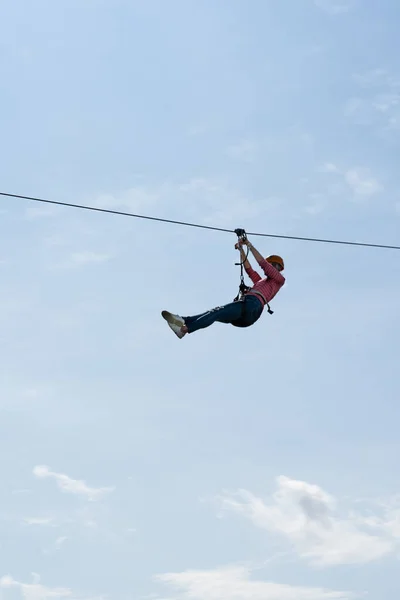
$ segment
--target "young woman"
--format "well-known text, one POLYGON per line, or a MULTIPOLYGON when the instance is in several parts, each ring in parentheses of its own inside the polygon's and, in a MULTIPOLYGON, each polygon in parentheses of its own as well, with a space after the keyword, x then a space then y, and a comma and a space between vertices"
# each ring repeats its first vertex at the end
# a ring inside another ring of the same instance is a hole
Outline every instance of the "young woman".
POLYGON ((281 272, 284 268, 284 261, 280 256, 274 255, 264 258, 255 248, 248 239, 241 239, 234 247, 240 251, 245 270, 254 284, 245 294, 241 300, 231 302, 223 306, 216 307, 198 315, 182 317, 164 310, 161 314, 177 337, 181 339, 188 333, 192 333, 200 329, 206 328, 216 322, 231 324, 238 327, 247 327, 253 325, 261 316, 265 306, 273 299, 284 284, 285 279, 281 272), (246 244, 266 276, 263 278, 251 267, 242 246, 246 244))

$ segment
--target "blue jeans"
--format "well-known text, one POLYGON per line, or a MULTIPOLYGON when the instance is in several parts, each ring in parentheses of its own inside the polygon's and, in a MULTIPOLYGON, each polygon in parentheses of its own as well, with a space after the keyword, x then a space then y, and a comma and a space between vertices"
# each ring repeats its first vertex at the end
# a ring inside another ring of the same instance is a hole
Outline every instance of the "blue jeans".
POLYGON ((238 327, 247 327, 253 325, 260 317, 264 308, 262 303, 256 296, 245 296, 242 300, 232 302, 223 306, 216 307, 203 313, 193 316, 183 317, 189 333, 208 327, 217 321, 222 323, 231 324, 238 327))

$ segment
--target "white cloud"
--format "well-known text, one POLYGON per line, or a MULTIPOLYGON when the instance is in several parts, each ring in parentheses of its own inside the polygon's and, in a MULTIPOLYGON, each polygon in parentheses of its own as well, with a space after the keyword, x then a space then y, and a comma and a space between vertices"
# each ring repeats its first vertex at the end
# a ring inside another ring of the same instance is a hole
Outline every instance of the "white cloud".
POLYGON ((374 109, 374 103, 369 98, 355 97, 351 97, 345 102, 344 109, 344 115, 358 125, 363 126, 373 126, 376 120, 376 109, 374 109))
POLYGON ((375 177, 373 177, 367 169, 357 168, 353 168, 345 171, 345 180, 355 194, 361 196, 369 196, 374 195, 382 191, 383 187, 375 177))
POLYGON ((383 133, 394 131, 398 129, 400 118, 400 79, 383 68, 378 68, 361 74, 357 74, 353 77, 360 87, 360 95, 350 98, 345 105, 345 115, 351 118, 355 123, 372 127, 383 133))
POLYGON ((0 587, 4 589, 15 587, 19 589, 24 600, 46 600, 49 598, 63 598, 72 596, 72 591, 67 588, 54 588, 46 587, 40 584, 40 577, 34 573, 33 576, 33 583, 29 584, 20 583, 8 575, 4 576, 0 579, 0 587))
MULTIPOLYGON (((362 167, 353 167, 345 169, 340 169, 335 163, 325 163, 319 170, 323 173, 334 175, 336 176, 335 181, 341 182, 350 190, 353 195, 353 198, 363 198, 373 196, 383 191, 384 187, 375 176, 371 173, 369 169, 362 167)), ((338 192, 341 193, 340 187, 338 192)))
POLYGON ((380 88, 384 87, 392 89, 400 89, 400 79, 390 73, 387 69, 381 67, 379 68, 372 69, 361 74, 356 74, 354 78, 362 87, 370 89, 371 88, 380 88))
POLYGON ((368 519, 358 514, 343 516, 338 515, 335 499, 316 485, 280 476, 277 480, 277 489, 269 503, 245 490, 240 490, 234 494, 225 494, 219 498, 220 505, 226 511, 237 513, 250 520, 256 526, 286 538, 301 557, 314 566, 330 566, 342 564, 362 564, 377 560, 392 553, 396 547, 394 523, 399 514, 396 508, 385 515, 383 521, 374 522, 373 528, 368 519))
MULTIPOLYGON (((33 582, 28 584, 17 581, 10 575, 6 575, 0 578, 0 588, 3 590, 14 588, 18 589, 23 600, 41 600, 69 598, 84 600, 103 600, 101 596, 97 597, 89 597, 75 594, 70 588, 58 587, 49 587, 45 586, 40 583, 40 576, 36 573, 32 573, 33 582)), ((7 593, 6 590, 3 597, 7 598, 7 593)), ((10 596, 11 598, 15 597, 14 595, 10 596)))
POLYGON ((279 209, 282 203, 281 199, 274 197, 263 198, 262 202, 256 199, 251 199, 241 195, 241 193, 230 188, 225 184, 203 178, 194 178, 189 181, 179 186, 179 191, 185 195, 185 205, 196 207, 196 213, 195 218, 208 224, 220 223, 229 226, 229 224, 236 223, 243 218, 251 219, 261 215, 262 213, 279 209))
POLYGON ((203 124, 196 124, 198 125, 193 125, 188 128, 187 134, 190 136, 197 136, 204 135, 207 131, 207 126, 203 124))
POLYGON ((73 264, 78 265, 84 265, 94 263, 101 263, 108 260, 112 257, 108 254, 94 253, 96 252, 84 251, 86 252, 72 253, 70 259, 73 264))
POLYGON ((59 213, 59 208, 53 205, 47 204, 38 204, 30 207, 26 209, 25 214, 26 218, 31 219, 38 218, 53 217, 59 213))
POLYGON ((44 526, 51 525, 54 523, 54 519, 51 517, 34 517, 32 518, 24 518, 24 523, 31 526, 37 525, 40 526, 44 526))
POLYGON ((400 104, 400 94, 396 93, 388 93, 386 94, 382 94, 377 96, 373 101, 373 106, 378 112, 386 113, 395 108, 400 104))
POLYGON ((112 259, 112 255, 110 254, 93 252, 94 251, 82 251, 80 252, 75 252, 70 254, 67 259, 55 264, 53 268, 57 270, 60 269, 73 269, 87 266, 88 265, 102 264, 112 259))
POLYGON ((64 492, 85 496, 91 501, 96 500, 115 489, 114 487, 93 488, 88 486, 83 480, 75 480, 63 474, 50 471, 48 467, 44 465, 34 466, 33 473, 37 478, 45 479, 43 478, 51 478, 55 479, 59 488, 64 492))
POLYGON ((93 205, 94 206, 114 210, 118 208, 123 208, 131 212, 135 212, 143 210, 147 210, 157 205, 162 199, 163 195, 168 192, 168 185, 161 185, 159 186, 138 186, 127 190, 121 193, 117 196, 110 194, 104 194, 97 196, 93 205))
POLYGON ((277 198, 248 198, 224 180, 208 178, 199 176, 185 181, 169 182, 133 188, 116 196, 108 195, 102 195, 88 202, 93 205, 155 217, 195 221, 200 223, 218 225, 229 227, 244 218, 249 219, 281 208, 281 201, 277 202, 277 198))
POLYGON ((253 162, 255 158, 257 147, 255 143, 249 140, 244 140, 236 144, 232 145, 228 148, 228 154, 232 157, 240 160, 246 162, 253 162))
POLYGON ((320 171, 324 173, 337 173, 339 172, 339 168, 333 163, 327 162, 321 167, 320 171))
POLYGON ((321 9, 331 15, 335 15, 344 14, 350 12, 354 8, 355 4, 354 0, 313 0, 316 7, 321 9))
POLYGON ((310 203, 306 205, 304 209, 307 213, 311 215, 315 215, 319 214, 325 210, 327 203, 326 199, 323 194, 317 193, 313 193, 309 195, 310 203))
POLYGON ((51 555, 59 551, 61 548, 69 538, 66 536, 59 536, 51 545, 46 547, 42 548, 42 553, 45 555, 51 555))
POLYGON ((319 588, 294 586, 266 581, 250 579, 250 568, 234 566, 212 570, 190 570, 180 573, 169 573, 157 576, 157 580, 172 588, 173 592, 172 600, 281 600, 348 600, 354 596, 350 593, 319 588))

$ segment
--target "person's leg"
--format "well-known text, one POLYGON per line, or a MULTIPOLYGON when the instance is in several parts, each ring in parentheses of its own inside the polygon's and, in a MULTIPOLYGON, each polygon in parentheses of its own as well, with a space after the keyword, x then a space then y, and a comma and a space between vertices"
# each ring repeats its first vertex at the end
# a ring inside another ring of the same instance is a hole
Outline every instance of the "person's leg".
POLYGON ((237 300, 236 302, 232 302, 223 306, 216 307, 203 313, 197 315, 182 317, 185 323, 188 333, 192 333, 197 330, 207 328, 215 322, 219 322, 228 324, 241 318, 243 307, 243 302, 237 300))
POLYGON ((245 296, 244 301, 243 310, 240 318, 232 322, 232 325, 239 327, 248 327, 252 325, 260 318, 264 308, 262 304, 258 298, 254 296, 245 296))
POLYGON ((223 306, 217 307, 197 315, 183 317, 178 315, 173 314, 168 311, 162 311, 162 315, 176 335, 181 338, 188 333, 192 333, 197 330, 207 328, 215 322, 227 323, 239 327, 248 327, 257 321, 260 317, 263 311, 262 303, 256 297, 246 296, 243 300, 232 302, 223 306))

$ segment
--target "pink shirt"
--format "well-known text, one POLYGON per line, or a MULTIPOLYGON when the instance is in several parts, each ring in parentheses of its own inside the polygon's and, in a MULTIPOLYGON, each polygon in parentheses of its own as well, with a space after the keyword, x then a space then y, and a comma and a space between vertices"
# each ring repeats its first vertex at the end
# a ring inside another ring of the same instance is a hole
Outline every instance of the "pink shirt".
POLYGON ((285 283, 285 277, 274 267, 264 259, 258 263, 267 277, 263 278, 251 267, 249 268, 245 268, 246 272, 254 284, 247 294, 251 295, 255 295, 262 300, 258 294, 254 294, 253 292, 260 292, 267 302, 270 302, 285 283))

